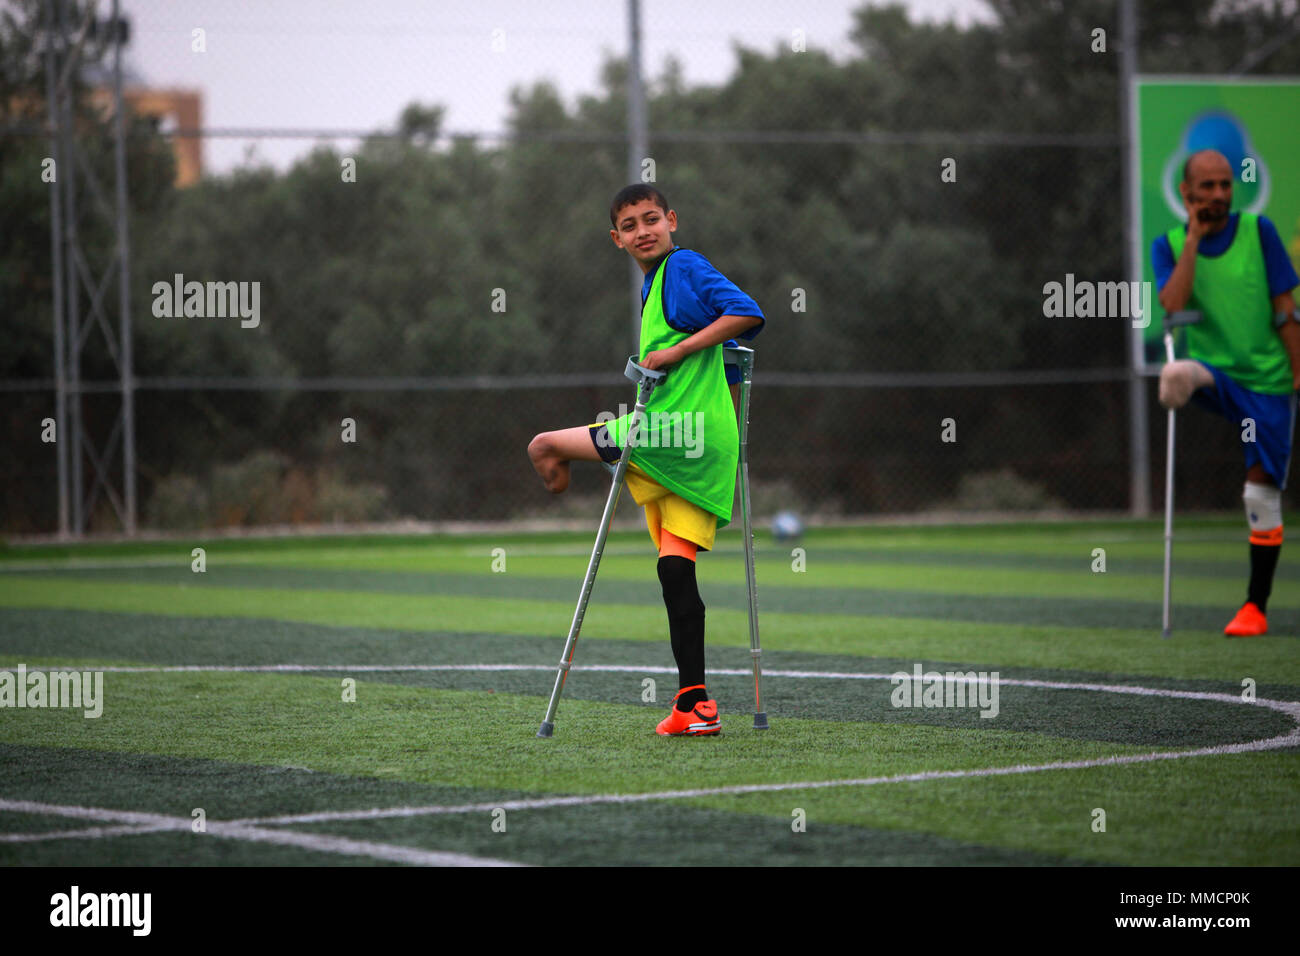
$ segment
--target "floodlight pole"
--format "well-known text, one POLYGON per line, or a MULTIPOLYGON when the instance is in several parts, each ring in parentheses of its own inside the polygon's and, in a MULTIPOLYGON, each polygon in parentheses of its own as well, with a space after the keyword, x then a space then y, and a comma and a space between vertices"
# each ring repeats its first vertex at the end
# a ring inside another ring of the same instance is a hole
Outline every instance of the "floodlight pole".
MULTIPOLYGON (((647 158, 648 138, 646 111, 641 73, 641 48, 639 0, 628 0, 629 43, 627 93, 628 184, 641 181, 643 161, 647 158)), ((641 294, 644 281, 644 274, 633 258, 629 257, 629 268, 632 314, 632 348, 639 356, 642 303, 641 294)))
POLYGON ((47 107, 54 164, 51 198, 56 427, 60 535, 83 536, 102 492, 128 536, 135 534, 137 522, 134 391, 130 311, 130 268, 124 108, 121 74, 121 46, 127 42, 128 27, 120 12, 120 0, 113 0, 110 20, 96 21, 96 4, 88 5, 75 23, 76 8, 67 0, 43 0, 47 107), (114 190, 110 195, 81 142, 77 111, 78 69, 86 60, 84 52, 91 37, 94 43, 112 42, 113 164, 114 190), (82 355, 89 354, 92 337, 118 370, 121 408, 101 446, 84 428, 83 399, 88 390, 81 381, 82 355), (79 227, 95 221, 111 229, 112 243, 106 260, 92 254, 101 238, 79 227), (109 289, 117 279, 118 328, 112 328, 109 289), (123 472, 120 495, 110 475, 120 447, 123 472), (87 490, 85 464, 91 465, 93 480, 87 490))
POLYGON ((114 141, 116 223, 116 238, 118 250, 120 326, 120 368, 124 513, 122 517, 125 533, 133 536, 137 530, 137 504, 132 330, 130 304, 130 253, 126 180, 125 125, 121 62, 124 39, 121 33, 120 0, 113 0, 111 23, 115 39, 113 68, 115 121, 114 141))
MULTIPOLYGON (((1136 109, 1133 100, 1137 61, 1138 38, 1136 0, 1119 0, 1119 89, 1122 196, 1127 273, 1130 282, 1140 282, 1143 276, 1142 257, 1142 238, 1138 233, 1140 206, 1136 174, 1136 109)), ((1150 437, 1146 382, 1142 372, 1145 363, 1143 329, 1130 326, 1127 331, 1129 360, 1129 386, 1130 510, 1134 517, 1148 517, 1151 512, 1150 476, 1150 437)), ((1138 295, 1138 302, 1145 302, 1145 296, 1138 295)), ((1150 322, 1153 318, 1147 314, 1145 321, 1150 322)))
MULTIPOLYGON (((51 242, 52 267, 54 372, 55 376, 55 448, 57 475, 58 536, 65 539, 69 534, 69 483, 68 479, 69 457, 68 448, 69 444, 64 332, 64 275, 63 248, 64 244, 61 193, 56 182, 50 190, 51 242)), ((55 54, 56 12, 50 2, 42 7, 45 18, 43 35, 48 119, 51 153, 56 170, 67 168, 62 149, 62 125, 56 118, 57 91, 55 54)))

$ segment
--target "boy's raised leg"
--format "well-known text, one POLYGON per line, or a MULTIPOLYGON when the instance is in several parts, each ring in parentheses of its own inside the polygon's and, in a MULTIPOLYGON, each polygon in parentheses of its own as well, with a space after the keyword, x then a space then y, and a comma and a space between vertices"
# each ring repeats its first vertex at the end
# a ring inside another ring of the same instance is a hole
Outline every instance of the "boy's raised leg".
POLYGON ((596 461, 601 460, 592 439, 588 425, 537 434, 531 441, 528 447, 529 457, 548 491, 557 494, 566 490, 569 484, 570 474, 569 462, 573 460, 596 461))

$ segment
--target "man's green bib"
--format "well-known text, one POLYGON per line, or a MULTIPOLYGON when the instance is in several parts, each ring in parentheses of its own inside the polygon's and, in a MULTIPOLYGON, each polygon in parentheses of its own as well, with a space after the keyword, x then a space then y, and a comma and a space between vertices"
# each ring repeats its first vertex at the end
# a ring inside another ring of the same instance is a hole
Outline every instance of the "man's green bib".
MULTIPOLYGON (((1289 357, 1274 326, 1265 262, 1259 239, 1257 216, 1243 213, 1239 218, 1236 235, 1228 249, 1218 257, 1197 256, 1191 297, 1184 308, 1201 311, 1203 318, 1200 324, 1186 327, 1187 355, 1219 369, 1245 388, 1265 394, 1290 394, 1294 387, 1289 357)), ((1166 234, 1176 261, 1181 257, 1186 238, 1184 227, 1175 227, 1166 234)))
MULTIPOLYGON (((661 485, 719 518, 719 529, 729 523, 736 484, 739 438, 735 410, 726 381, 721 344, 695 352, 668 369, 666 381, 652 392, 630 459, 661 485)), ((667 262, 674 250, 659 263, 642 311, 639 360, 643 360, 650 352, 676 345, 691 335, 669 326, 663 306, 663 285, 667 262)), ((630 414, 605 422, 611 437, 619 447, 625 447, 630 414)))

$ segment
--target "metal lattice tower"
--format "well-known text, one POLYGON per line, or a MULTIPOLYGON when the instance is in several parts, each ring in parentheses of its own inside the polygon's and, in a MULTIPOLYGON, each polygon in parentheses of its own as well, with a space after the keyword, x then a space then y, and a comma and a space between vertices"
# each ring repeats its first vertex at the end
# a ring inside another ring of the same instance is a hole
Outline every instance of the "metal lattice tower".
POLYGON ((44 46, 48 118, 56 180, 51 185, 52 260, 59 515, 59 535, 82 535, 101 493, 107 498, 127 534, 135 534, 137 522, 134 403, 130 309, 130 267, 121 54, 127 31, 116 0, 106 21, 97 20, 98 0, 88 3, 80 12, 71 0, 44 0, 44 46), (112 199, 86 151, 76 100, 79 72, 92 62, 87 51, 110 46, 113 156, 112 199), (120 398, 120 406, 102 446, 98 446, 83 424, 85 395, 94 389, 82 387, 82 358, 93 348, 103 348, 118 372, 120 398), (93 237, 83 237, 83 227, 95 220, 110 227, 112 247, 98 272, 86 250, 93 237), (121 453, 121 493, 111 478, 117 454, 121 453), (88 462, 93 479, 87 491, 85 466, 88 462), (115 331, 110 316, 115 312, 118 323, 115 331))

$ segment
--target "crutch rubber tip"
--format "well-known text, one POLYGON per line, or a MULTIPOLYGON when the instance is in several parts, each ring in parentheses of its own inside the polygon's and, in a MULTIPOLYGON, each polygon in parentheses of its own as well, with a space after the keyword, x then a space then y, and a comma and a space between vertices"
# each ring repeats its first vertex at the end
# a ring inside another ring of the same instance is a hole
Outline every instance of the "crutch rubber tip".
POLYGON ((1171 630, 1167 628, 1162 631, 1162 637, 1167 639, 1171 637, 1171 630))
POLYGON ((541 725, 536 735, 539 738, 552 738, 554 726, 552 722, 544 721, 541 725))
POLYGON ((754 719, 754 729, 759 730, 764 730, 769 729, 769 726, 766 713, 756 713, 754 719))

